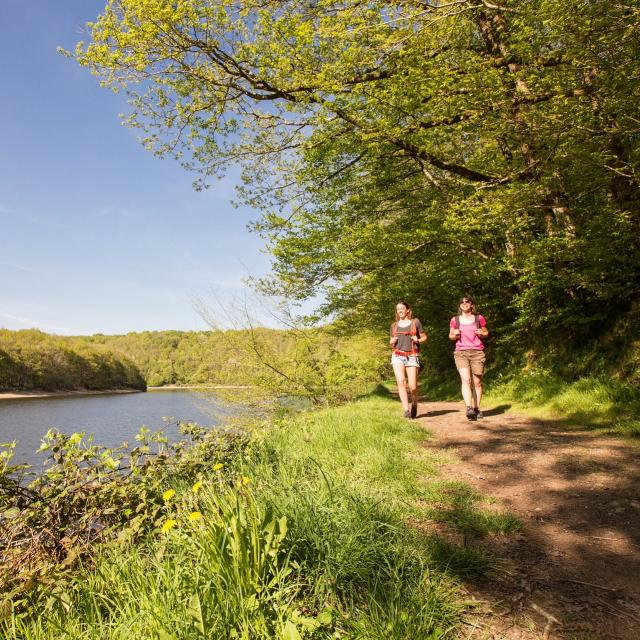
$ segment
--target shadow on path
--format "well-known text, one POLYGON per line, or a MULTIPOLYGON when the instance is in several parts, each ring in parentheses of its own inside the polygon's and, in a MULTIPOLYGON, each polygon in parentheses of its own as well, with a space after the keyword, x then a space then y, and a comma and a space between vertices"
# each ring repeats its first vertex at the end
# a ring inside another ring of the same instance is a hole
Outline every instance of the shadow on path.
POLYGON ((457 461, 442 466, 443 477, 465 482, 479 492, 497 499, 496 507, 512 511, 523 523, 522 533, 501 534, 466 531, 450 519, 444 526, 454 525, 462 535, 461 545, 483 549, 498 560, 494 578, 469 584, 471 591, 501 611, 500 620, 510 620, 511 627, 497 631, 496 638, 539 638, 550 617, 556 618, 550 638, 637 640, 640 636, 640 448, 624 441, 586 431, 568 430, 561 421, 541 420, 505 413, 507 404, 485 412, 486 420, 468 423, 459 403, 421 403, 422 425, 434 435, 424 446, 455 451, 457 461), (527 631, 527 625, 537 627, 537 631, 527 631))

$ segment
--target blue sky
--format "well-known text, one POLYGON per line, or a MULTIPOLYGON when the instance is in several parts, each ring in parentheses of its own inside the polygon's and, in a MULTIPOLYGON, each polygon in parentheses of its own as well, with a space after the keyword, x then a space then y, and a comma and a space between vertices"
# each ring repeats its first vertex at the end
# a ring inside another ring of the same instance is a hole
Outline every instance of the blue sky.
POLYGON ((129 331, 172 329, 193 330, 207 327, 193 307, 193 300, 204 299, 215 312, 216 298, 227 304, 244 296, 242 279, 249 275, 264 276, 270 266, 260 238, 245 229, 258 212, 231 207, 237 170, 205 192, 195 192, 191 185, 193 177, 173 161, 156 159, 139 145, 136 132, 121 126, 117 115, 126 111, 125 97, 100 88, 89 72, 56 52, 58 46, 73 50, 76 42, 87 38, 81 29, 98 15, 105 3, 97 0, 0 0, 0 327, 15 329, 33 327, 57 334, 125 333, 129 331))

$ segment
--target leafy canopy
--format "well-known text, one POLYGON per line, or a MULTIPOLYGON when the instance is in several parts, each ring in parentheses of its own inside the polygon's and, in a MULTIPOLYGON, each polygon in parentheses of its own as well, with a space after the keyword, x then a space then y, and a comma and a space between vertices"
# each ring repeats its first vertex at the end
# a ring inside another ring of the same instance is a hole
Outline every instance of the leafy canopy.
POLYGON ((115 90, 124 88, 132 95, 128 123, 145 131, 144 145, 160 156, 173 156, 200 175, 200 187, 234 161, 244 166, 243 199, 264 211, 255 228, 267 237, 273 257, 273 277, 260 283, 264 289, 302 300, 323 290, 327 301, 323 309, 354 323, 355 314, 366 312, 367 323, 384 324, 396 297, 409 298, 428 326, 443 325, 460 290, 471 289, 498 323, 516 322, 504 340, 526 332, 543 336, 555 328, 564 339, 591 336, 626 309, 638 290, 638 120, 640 10, 636 2, 620 3, 603 0, 532 0, 528 2, 394 0, 362 2, 358 0, 111 0, 91 28, 91 42, 78 44, 75 57, 115 90))

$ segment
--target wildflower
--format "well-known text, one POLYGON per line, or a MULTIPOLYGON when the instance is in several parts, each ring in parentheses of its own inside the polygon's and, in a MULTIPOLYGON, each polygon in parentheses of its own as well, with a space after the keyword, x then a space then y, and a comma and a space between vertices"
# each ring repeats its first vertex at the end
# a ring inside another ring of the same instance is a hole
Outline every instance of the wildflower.
POLYGON ((246 486, 247 485, 250 483, 250 478, 246 476, 242 476, 242 484, 246 486))
POLYGON ((172 489, 168 489, 163 493, 162 497, 165 502, 169 501, 175 494, 176 492, 172 489))
POLYGON ((216 463, 213 468, 214 471, 218 471, 222 469, 224 465, 221 463, 216 463))
POLYGON ((166 520, 161 529, 162 534, 163 533, 167 533, 173 528, 177 525, 177 524, 176 520, 172 519, 167 519, 169 520, 166 520))
POLYGON ((198 511, 195 511, 190 513, 188 517, 190 521, 195 521, 200 520, 203 518, 202 513, 198 511))
POLYGON ((192 487, 192 492, 196 493, 201 487, 203 483, 201 482, 203 481, 197 481, 192 487))

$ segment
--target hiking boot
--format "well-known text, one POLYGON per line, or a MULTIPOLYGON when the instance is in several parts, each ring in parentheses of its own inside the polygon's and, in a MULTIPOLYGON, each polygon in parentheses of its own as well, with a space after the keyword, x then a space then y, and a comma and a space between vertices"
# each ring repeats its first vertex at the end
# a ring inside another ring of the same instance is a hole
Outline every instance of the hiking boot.
POLYGON ((479 408, 475 408, 474 413, 475 411, 475 416, 476 420, 485 418, 483 413, 479 408))
POLYGON ((412 406, 410 412, 410 416, 413 420, 414 419, 417 417, 417 404, 413 405, 412 406))
POLYGON ((411 419, 412 415, 410 410, 406 410, 404 413, 404 417, 407 418, 411 419))
POLYGON ((476 419, 476 413, 473 407, 467 407, 466 410, 466 415, 467 419, 471 421, 475 421, 476 419))

